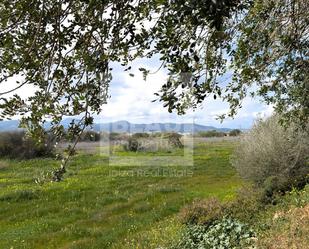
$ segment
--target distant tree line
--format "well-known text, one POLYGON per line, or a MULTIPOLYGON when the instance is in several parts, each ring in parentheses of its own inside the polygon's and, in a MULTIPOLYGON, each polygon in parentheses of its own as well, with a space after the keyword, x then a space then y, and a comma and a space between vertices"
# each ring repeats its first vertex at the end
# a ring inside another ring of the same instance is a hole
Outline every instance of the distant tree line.
POLYGON ((228 132, 225 132, 214 130, 198 132, 196 135, 198 137, 217 137, 234 136, 238 136, 242 133, 241 130, 237 129, 234 129, 228 132))

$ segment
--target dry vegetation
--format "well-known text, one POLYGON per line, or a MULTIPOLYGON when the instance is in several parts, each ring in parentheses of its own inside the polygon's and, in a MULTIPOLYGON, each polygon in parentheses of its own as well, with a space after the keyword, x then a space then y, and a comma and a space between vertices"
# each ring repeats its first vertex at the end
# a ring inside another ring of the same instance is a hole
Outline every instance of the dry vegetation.
POLYGON ((309 203, 305 207, 292 207, 286 211, 277 211, 273 216, 269 231, 263 235, 257 243, 259 248, 278 249, 304 249, 309 248, 309 203))

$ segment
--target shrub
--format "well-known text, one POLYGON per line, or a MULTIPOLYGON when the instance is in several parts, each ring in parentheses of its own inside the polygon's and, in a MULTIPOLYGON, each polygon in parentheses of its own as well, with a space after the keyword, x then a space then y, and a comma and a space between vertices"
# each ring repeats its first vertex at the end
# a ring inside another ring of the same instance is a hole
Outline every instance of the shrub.
POLYGON ((275 115, 264 121, 259 120, 249 132, 242 135, 238 146, 232 159, 232 163, 242 177, 253 181, 258 185, 267 187, 266 194, 271 195, 275 192, 284 191, 294 186, 305 186, 306 178, 309 172, 308 161, 309 157, 309 134, 308 130, 298 130, 296 124, 291 124, 289 127, 285 128, 280 125, 279 116, 275 115))
POLYGON ((254 222, 253 218, 261 211, 264 210, 266 204, 263 200, 264 196, 262 190, 257 188, 253 186, 244 186, 238 190, 234 199, 224 204, 224 214, 235 219, 248 223, 254 222))
POLYGON ((225 248, 247 248, 252 245, 255 237, 253 230, 246 225, 234 219, 225 218, 216 221, 208 227, 197 225, 189 226, 186 230, 179 242, 172 248, 175 249, 195 249, 197 248, 202 249, 225 248))
POLYGON ((182 208, 179 213, 179 218, 182 223, 189 225, 201 225, 208 226, 217 220, 222 219, 224 216, 239 220, 246 223, 251 224, 252 220, 258 212, 264 210, 266 203, 264 202, 262 190, 257 189, 252 186, 244 186, 238 190, 234 199, 230 201, 221 203, 217 198, 211 198, 204 200, 195 200, 190 204, 182 208))
POLYGON ((223 206, 217 198, 208 198, 210 199, 202 200, 197 200, 193 201, 193 203, 186 206, 180 211, 179 216, 180 219, 182 223, 189 224, 199 224, 208 225, 212 223, 213 221, 222 217, 223 206))
POLYGON ((160 137, 152 136, 151 136, 146 133, 136 133, 134 134, 128 138, 126 142, 123 146, 124 150, 129 151, 138 152, 136 151, 150 152, 165 151, 170 152, 174 148, 183 148, 183 143, 182 145, 181 139, 182 135, 175 133, 166 133, 160 137))
POLYGON ((51 137, 46 137, 45 141, 39 144, 35 143, 32 139, 26 137, 25 132, 21 131, 16 132, 4 132, 0 133, 0 157, 4 157, 20 159, 27 159, 39 157, 46 157, 53 156, 54 148, 51 137))
POLYGON ((182 135, 174 132, 170 132, 172 133, 165 133, 163 137, 167 139, 168 139, 169 144, 174 147, 179 148, 183 148, 184 145, 183 144, 181 141, 182 135))
MULTIPOLYGON (((301 190, 295 189, 295 188, 293 189, 286 195, 283 203, 288 203, 291 205, 297 206, 298 207, 302 207, 307 204, 309 204, 309 184, 308 184, 301 190)), ((281 202, 280 204, 282 204, 281 202)))
POLYGON ((140 141, 139 143, 138 139, 131 137, 127 140, 129 141, 125 144, 124 143, 124 148, 126 151, 130 151, 135 152, 139 151, 141 146, 140 141))
POLYGON ((109 134, 109 140, 114 141, 115 140, 119 140, 119 136, 122 135, 120 133, 112 132, 110 133, 109 134))
POLYGON ((129 136, 125 133, 120 133, 112 132, 110 133, 109 134, 109 140, 112 141, 120 141, 125 140, 126 142, 129 138, 129 136))
POLYGON ((99 132, 89 130, 85 130, 87 131, 84 131, 80 138, 80 141, 87 142, 95 142, 100 141, 100 137, 101 137, 99 132))
POLYGON ((132 137, 137 139, 142 138, 148 138, 151 136, 147 133, 134 133, 132 136, 132 137))
POLYGON ((212 131, 208 131, 198 132, 198 136, 201 137, 222 137, 226 136, 226 133, 214 130, 210 130, 212 131))
POLYGON ((241 134, 241 130, 237 129, 234 129, 230 131, 229 134, 231 136, 239 136, 241 134))

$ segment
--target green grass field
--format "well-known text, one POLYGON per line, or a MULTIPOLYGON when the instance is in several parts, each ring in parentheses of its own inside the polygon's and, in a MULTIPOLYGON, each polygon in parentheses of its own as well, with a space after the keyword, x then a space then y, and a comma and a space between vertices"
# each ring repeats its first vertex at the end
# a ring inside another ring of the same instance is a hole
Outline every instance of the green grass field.
MULTIPOLYGON (((119 167, 109 165, 107 158, 98 154, 90 155, 80 154, 74 157, 64 180, 59 183, 46 183, 41 186, 34 183, 34 179, 44 172, 48 172, 53 168, 59 166, 59 162, 51 159, 41 159, 25 161, 0 160, 0 249, 21 248, 96 248, 100 249, 109 248, 119 249, 124 248, 157 248, 166 246, 179 235, 182 227, 177 220, 177 213, 182 206, 196 198, 206 198, 210 196, 216 196, 222 199, 230 199, 241 183, 234 170, 229 163, 229 158, 235 142, 229 141, 216 141, 196 145, 194 152, 194 167, 156 166, 156 170, 192 170, 194 174, 180 177, 170 176, 129 175, 130 170, 154 170, 149 166, 137 166, 131 165, 119 167)), ((137 163, 144 159, 136 157, 137 163)), ((149 153, 149 157, 154 156, 153 152, 149 153)), ((128 156, 135 155, 126 152, 128 156)))

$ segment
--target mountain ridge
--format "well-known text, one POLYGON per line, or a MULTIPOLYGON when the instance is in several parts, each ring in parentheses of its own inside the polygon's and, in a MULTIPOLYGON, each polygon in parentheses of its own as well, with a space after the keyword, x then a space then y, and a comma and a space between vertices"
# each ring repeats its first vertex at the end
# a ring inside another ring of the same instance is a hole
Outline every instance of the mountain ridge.
MULTIPOLYGON (((124 132, 128 133, 147 132, 169 132, 190 133, 194 133, 198 132, 214 130, 218 131, 227 132, 233 129, 228 128, 218 128, 213 126, 209 126, 193 123, 174 123, 170 122, 166 123, 162 122, 144 123, 132 123, 125 120, 121 120, 123 121, 119 121, 104 123, 93 123, 93 130, 97 131, 106 132, 124 132)), ((13 131, 21 128, 18 128, 19 120, 11 120, 7 121, 0 121, 0 132, 7 131, 13 131)), ((71 120, 69 119, 65 119, 62 124, 67 127, 71 120)), ((51 123, 47 123, 45 127, 49 127, 51 123)))

